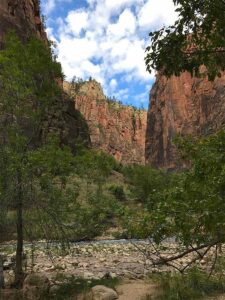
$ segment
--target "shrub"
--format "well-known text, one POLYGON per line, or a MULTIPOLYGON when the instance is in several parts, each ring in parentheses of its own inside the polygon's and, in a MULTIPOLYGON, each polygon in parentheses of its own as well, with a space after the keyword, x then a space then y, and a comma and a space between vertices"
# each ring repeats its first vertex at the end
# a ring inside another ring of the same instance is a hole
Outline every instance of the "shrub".
POLYGON ((189 300, 200 299, 206 296, 214 295, 225 292, 225 280, 224 276, 222 277, 210 276, 206 273, 195 268, 192 268, 187 274, 183 275, 177 273, 173 274, 167 274, 161 275, 156 279, 162 287, 162 294, 155 299, 160 300, 189 300))
POLYGON ((112 185, 109 187, 109 191, 114 195, 117 200, 122 201, 126 200, 126 196, 124 191, 123 186, 116 185, 112 185))

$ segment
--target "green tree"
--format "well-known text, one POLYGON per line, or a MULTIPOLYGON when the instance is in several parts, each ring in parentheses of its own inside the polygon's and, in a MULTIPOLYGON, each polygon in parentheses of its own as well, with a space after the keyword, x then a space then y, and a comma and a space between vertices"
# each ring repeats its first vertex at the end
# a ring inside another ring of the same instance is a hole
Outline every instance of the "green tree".
POLYGON ((124 173, 130 185, 131 190, 136 199, 149 206, 149 208, 153 208, 155 204, 158 200, 157 201, 158 194, 161 190, 166 188, 169 183, 169 176, 166 176, 162 171, 154 169, 148 166, 139 166, 135 165, 133 166, 129 166, 124 168, 124 173))
POLYGON ((1 86, 0 99, 0 167, 1 171, 0 194, 0 203, 4 203, 11 209, 16 211, 17 242, 15 276, 15 285, 21 285, 23 278, 23 268, 22 264, 24 231, 26 224, 24 224, 24 215, 35 210, 39 215, 48 214, 49 218, 55 222, 58 228, 62 229, 61 220, 63 216, 66 204, 62 200, 67 191, 67 180, 73 169, 73 158, 69 149, 60 145, 60 130, 56 129, 54 121, 60 122, 61 100, 61 92, 56 79, 62 77, 61 66, 53 59, 50 49, 40 41, 36 39, 32 39, 25 44, 20 41, 15 34, 11 33, 6 36, 4 43, 4 49, 0 53, 0 82, 1 86))
MULTIPOLYGON (((130 234, 137 235, 143 237, 150 237, 158 244, 169 238, 177 238, 180 253, 163 258, 159 255, 158 260, 153 263, 158 264, 170 264, 174 261, 193 252, 200 260, 211 249, 215 251, 216 258, 220 244, 225 242, 225 156, 225 129, 216 134, 209 137, 198 140, 189 137, 178 139, 177 143, 184 158, 189 161, 191 165, 190 169, 173 176, 171 183, 160 191, 153 210, 146 205, 139 213, 133 212, 130 216, 128 213, 127 224, 130 234)), ((197 260, 193 258, 193 264, 197 260)), ((160 249, 157 253, 160 254, 160 249)), ((180 269, 185 271, 185 268, 180 269)), ((188 266, 190 268, 191 262, 188 266)))
POLYGON ((110 220, 116 215, 120 208, 118 201, 112 195, 108 193, 108 188, 106 187, 109 177, 118 165, 113 157, 103 152, 94 150, 87 151, 84 151, 75 158, 76 162, 76 172, 81 178, 85 196, 81 200, 77 202, 76 207, 77 207, 74 211, 74 218, 73 227, 79 231, 79 235, 82 238, 91 238, 102 233, 109 225, 110 220))
POLYGON ((90 150, 88 151, 84 151, 81 155, 77 156, 76 160, 77 164, 77 173, 81 176, 85 178, 86 178, 87 182, 93 182, 97 184, 98 190, 99 193, 100 191, 101 193, 103 184, 106 182, 113 169, 117 167, 117 163, 113 157, 101 151, 90 150))
POLYGON ((189 1, 185 0, 172 0, 177 7, 178 18, 172 26, 162 28, 150 33, 151 43, 147 49, 148 53, 145 59, 148 71, 153 69, 162 72, 165 76, 170 76, 174 74, 178 76, 182 71, 189 71, 192 75, 201 76, 200 66, 205 65, 210 79, 214 78, 222 72, 225 68, 225 4, 224 0, 193 0, 189 1))

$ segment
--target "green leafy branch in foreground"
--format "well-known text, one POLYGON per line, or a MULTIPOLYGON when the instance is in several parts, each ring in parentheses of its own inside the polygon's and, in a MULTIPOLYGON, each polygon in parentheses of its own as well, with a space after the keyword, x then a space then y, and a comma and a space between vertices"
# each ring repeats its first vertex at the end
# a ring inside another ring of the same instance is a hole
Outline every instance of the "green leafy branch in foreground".
POLYGON ((200 66, 205 65, 210 79, 214 79, 217 75, 220 76, 225 67, 225 2, 222 0, 193 0, 189 1, 183 0, 173 0, 174 4, 176 5, 177 19, 173 26, 165 27, 150 33, 151 41, 150 46, 145 50, 148 52, 145 59, 147 70, 151 72, 153 69, 162 72, 165 76, 170 76, 174 74, 178 76, 185 71, 189 71, 192 75, 199 76, 203 75, 200 66))

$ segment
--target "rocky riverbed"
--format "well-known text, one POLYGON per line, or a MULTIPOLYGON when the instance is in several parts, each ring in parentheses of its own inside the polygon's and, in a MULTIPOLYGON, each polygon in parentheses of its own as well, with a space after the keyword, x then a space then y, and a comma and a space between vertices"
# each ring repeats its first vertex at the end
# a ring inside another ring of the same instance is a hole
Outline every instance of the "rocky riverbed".
MULTIPOLYGON (((148 279, 150 274, 163 272, 174 269, 168 266, 154 266, 149 258, 152 249, 150 243, 146 241, 128 241, 124 240, 112 241, 99 241, 80 243, 72 243, 69 248, 63 248, 57 243, 48 245, 44 242, 36 243, 35 248, 30 244, 25 245, 24 265, 27 273, 39 274, 45 278, 47 277, 49 281, 51 293, 58 290, 59 287, 64 284, 72 278, 85 279, 87 283, 96 280, 120 278, 122 284, 117 291, 120 299, 128 299, 126 295, 135 294, 133 299, 137 299, 135 295, 153 295, 158 290, 155 285, 151 286, 148 279), (135 291, 131 292, 131 287, 135 287, 135 291)), ((5 257, 4 268, 5 281, 7 286, 13 281, 13 268, 15 253, 15 247, 14 242, 4 246, 0 246, 0 253, 5 257)), ((177 245, 171 241, 164 244, 166 249, 167 255, 175 255, 177 245)), ((193 258, 192 254, 186 258, 182 257, 179 261, 180 266, 186 266, 193 258)), ((202 269, 207 268, 207 257, 198 261, 202 269)), ((214 252, 209 253, 210 257, 214 252)), ((224 250, 224 246, 220 249, 224 250)))
MULTIPOLYGON (((160 266, 154 267, 149 259, 150 247, 147 241, 122 240, 114 241, 106 240, 108 241, 100 241, 70 244, 70 247, 63 250, 61 246, 57 244, 48 245, 45 243, 38 243, 32 248, 30 244, 25 246, 25 258, 24 262, 27 273, 34 272, 44 272, 50 279, 55 278, 57 274, 62 273, 66 275, 87 279, 118 278, 133 279, 144 279, 150 273, 163 272, 169 268, 165 266, 160 266)), ((1 247, 3 253, 6 258, 5 267, 5 276, 8 281, 13 275, 13 259, 15 255, 14 247, 9 245, 6 247, 1 247)), ((173 242, 167 242, 165 246, 168 250, 168 255, 175 252, 176 246, 173 242)), ((193 258, 190 256, 181 259, 179 262, 181 266, 187 264, 193 258)), ((203 258, 199 263, 204 267, 205 263, 203 258)))
MULTIPOLYGON (((26 258, 24 262, 27 272, 43 272, 51 279, 55 278, 57 274, 62 273, 69 276, 72 275, 76 277, 88 279, 117 278, 115 277, 130 279, 142 279, 146 277, 148 273, 153 272, 160 271, 160 269, 153 268, 147 259, 145 254, 147 243, 143 241, 136 242, 132 241, 100 241, 102 242, 79 243, 70 245, 69 249, 64 250, 59 246, 55 245, 51 245, 51 247, 46 247, 39 244, 33 252, 31 246, 26 246, 25 249, 26 258)), ((6 252, 7 260, 5 263, 6 269, 11 263, 15 254, 13 250, 12 249, 10 254, 6 252)), ((5 277, 8 282, 13 275, 13 271, 9 268, 5 272, 5 277)))

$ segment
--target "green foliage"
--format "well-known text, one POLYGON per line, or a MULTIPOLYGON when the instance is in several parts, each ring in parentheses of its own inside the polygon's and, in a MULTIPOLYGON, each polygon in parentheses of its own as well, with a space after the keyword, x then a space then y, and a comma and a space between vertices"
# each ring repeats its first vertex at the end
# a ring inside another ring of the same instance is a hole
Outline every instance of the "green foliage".
POLYGON ((62 78, 61 66, 53 59, 50 49, 38 39, 32 39, 26 43, 21 42, 14 33, 9 33, 4 39, 4 48, 0 53, 0 79, 1 83, 0 104, 0 166, 1 170, 0 177, 0 203, 4 210, 16 210, 16 220, 14 229, 17 233, 17 242, 15 276, 15 285, 20 286, 23 279, 22 260, 24 233, 25 231, 28 238, 32 241, 38 225, 47 239, 46 227, 57 233, 58 238, 66 238, 63 224, 66 213, 69 209, 69 201, 75 195, 67 186, 67 181, 74 168, 74 159, 69 148, 61 146, 59 127, 55 127, 53 121, 56 117, 58 122, 62 122, 62 110, 61 91, 56 78, 62 78))
POLYGON ((153 208, 158 197, 157 198, 158 193, 168 185, 169 181, 169 176, 166 176, 162 171, 154 169, 148 166, 141 166, 136 165, 132 166, 128 166, 124 168, 124 174, 130 185, 130 188, 135 197, 140 201, 148 205, 149 208, 153 208))
POLYGON ((109 226, 109 222, 113 217, 119 213, 120 209, 120 205, 111 195, 106 193, 105 186, 107 184, 109 176, 111 175, 113 170, 117 167, 117 163, 114 158, 108 155, 103 152, 99 152, 92 150, 94 151, 86 151, 81 155, 76 158, 77 166, 77 172, 82 178, 86 180, 87 184, 87 197, 86 201, 87 205, 83 207, 83 212, 81 215, 85 226, 81 229, 81 233, 84 229, 88 236, 93 237, 96 233, 100 234, 109 226))
POLYGON ((117 168, 117 163, 113 157, 103 152, 99 152, 94 150, 83 151, 85 152, 81 153, 81 155, 77 156, 76 160, 77 164, 77 173, 82 177, 84 177, 91 181, 95 182, 96 183, 100 186, 104 183, 105 183, 107 179, 111 173, 113 169, 117 168))
POLYGON ((225 183, 224 179, 225 157, 224 151, 225 143, 225 132, 222 130, 216 134, 198 141, 188 139, 182 140, 179 144, 179 146, 186 158, 190 160, 192 164, 192 168, 184 174, 180 187, 170 195, 174 198, 173 207, 174 211, 178 210, 183 215, 184 219, 179 221, 178 216, 176 217, 177 227, 181 227, 180 231, 182 237, 186 242, 194 240, 198 243, 202 242, 206 242, 210 240, 223 240, 225 230, 224 217, 224 191, 225 183))
POLYGON ((210 277, 205 273, 194 268, 190 270, 187 274, 183 275, 177 273, 169 274, 163 274, 157 277, 156 281, 158 282, 162 288, 162 294, 155 299, 159 300, 188 300, 201 299, 207 296, 212 295, 220 294, 225 292, 224 276, 222 277, 216 277, 212 276, 210 277))
POLYGON ((71 204, 77 199, 77 192, 76 187, 72 188, 68 185, 70 177, 74 169, 74 159, 71 154, 70 150, 66 148, 62 149, 58 147, 58 143, 54 141, 37 150, 32 152, 28 159, 29 177, 28 183, 31 185, 32 191, 27 191, 32 199, 26 201, 24 215, 26 238, 33 240, 36 238, 41 238, 59 240, 65 240, 69 237, 65 227, 65 225, 71 213, 71 204))
POLYGON ((62 133, 60 128, 64 125, 61 115, 63 111, 61 97, 62 93, 55 78, 62 78, 61 68, 52 56, 50 49, 39 40, 33 39, 24 44, 11 32, 5 39, 4 50, 0 52, 1 79, 0 108, 0 165, 1 169, 0 178, 0 214, 2 214, 0 230, 5 231, 10 229, 13 234, 16 230, 17 207, 22 207, 21 221, 23 228, 23 237, 34 242, 36 239, 59 240, 65 245, 68 239, 72 240, 89 239, 101 234, 105 229, 112 225, 112 219, 121 214, 122 209, 116 197, 123 197, 121 189, 113 194, 108 191, 108 181, 113 172, 121 170, 121 166, 110 156, 102 152, 91 150, 79 149, 77 156, 73 157, 69 148, 62 145, 60 138, 62 133))
POLYGON ((164 198, 170 189, 174 185, 175 175, 163 173, 163 171, 154 169, 148 166, 134 166, 126 166, 123 171, 126 179, 129 184, 129 188, 131 193, 130 198, 134 200, 135 204, 124 209, 123 223, 129 237, 132 238, 146 238, 150 236, 154 237, 158 242, 165 232, 168 232, 169 228, 165 227, 162 221, 164 220, 163 212, 161 210, 160 203, 164 203, 164 198), (138 210, 136 209, 138 204, 138 210))
POLYGON ((201 76, 200 65, 206 65, 210 79, 214 79, 216 75, 220 75, 220 73, 225 67, 225 2, 222 0, 193 0, 189 1, 179 0, 173 0, 174 4, 177 5, 177 9, 178 17, 174 25, 169 27, 164 27, 159 30, 150 33, 151 41, 151 45, 146 49, 148 53, 145 59, 148 71, 155 69, 170 77, 173 74, 178 75, 184 71, 189 71, 192 75, 201 76))
MULTIPOLYGON (((126 211, 126 225, 129 229, 132 235, 136 234, 142 237, 151 236, 157 243, 167 237, 176 237, 184 246, 224 242, 225 230, 225 205, 225 195, 224 191, 225 185, 224 177, 225 163, 225 132, 223 130, 212 136, 198 140, 192 139, 188 137, 185 139, 178 139, 178 146, 184 157, 191 166, 188 170, 172 175, 166 177, 168 184, 161 184, 154 195, 153 190, 154 186, 151 182, 151 177, 147 174, 141 173, 137 180, 134 176, 134 190, 138 191, 139 195, 143 195, 147 200, 137 213, 130 211, 126 211), (150 200, 151 206, 147 201, 150 194, 150 200), (152 207, 152 200, 154 205, 152 207)), ((157 184, 160 181, 155 174, 152 182, 157 184)))
MULTIPOLYGON (((79 94, 80 89, 85 82, 82 78, 79 78, 75 76, 73 76, 72 81, 70 83, 70 96, 73 96, 79 94)), ((90 79, 89 80, 90 82, 90 79)))
POLYGON ((126 199, 126 197, 123 186, 119 185, 121 186, 116 185, 112 185, 109 187, 109 191, 114 195, 117 200, 121 201, 125 201, 126 199))

